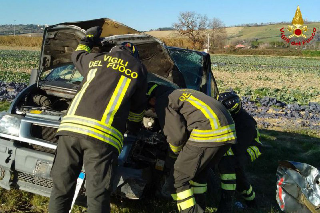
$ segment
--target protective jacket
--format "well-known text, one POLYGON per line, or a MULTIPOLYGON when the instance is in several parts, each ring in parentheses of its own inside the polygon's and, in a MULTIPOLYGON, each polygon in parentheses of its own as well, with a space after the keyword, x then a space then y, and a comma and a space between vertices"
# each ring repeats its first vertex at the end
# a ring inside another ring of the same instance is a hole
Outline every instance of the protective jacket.
POLYGON ((234 144, 236 140, 235 126, 231 116, 225 107, 219 102, 213 98, 195 90, 187 89, 178 89, 176 90, 168 89, 164 86, 159 86, 159 88, 155 90, 156 102, 155 109, 163 132, 166 136, 172 150, 175 153, 179 152, 187 141, 195 146, 208 147, 220 146, 229 143, 234 144))
POLYGON ((237 114, 233 116, 234 122, 235 120, 235 125, 237 137, 237 141, 238 143, 234 145, 232 145, 231 152, 233 152, 234 153, 230 153, 230 149, 227 153, 227 155, 229 154, 230 155, 234 154, 239 158, 246 156, 244 155, 249 155, 251 159, 251 161, 253 161, 261 155, 259 148, 261 148, 262 145, 259 139, 260 134, 259 133, 255 119, 250 115, 243 109, 241 109, 237 114))
POLYGON ((132 56, 130 51, 124 46, 116 46, 108 53, 90 53, 90 47, 80 44, 77 49, 72 55, 72 60, 78 70, 84 77, 81 88, 74 98, 68 110, 67 115, 63 117, 60 127, 59 127, 57 135, 73 135, 87 139, 105 142, 115 147, 120 153, 123 145, 123 134, 126 129, 126 120, 129 119, 129 125, 140 123, 142 119, 146 103, 147 77, 147 72, 144 66, 139 60, 132 56))

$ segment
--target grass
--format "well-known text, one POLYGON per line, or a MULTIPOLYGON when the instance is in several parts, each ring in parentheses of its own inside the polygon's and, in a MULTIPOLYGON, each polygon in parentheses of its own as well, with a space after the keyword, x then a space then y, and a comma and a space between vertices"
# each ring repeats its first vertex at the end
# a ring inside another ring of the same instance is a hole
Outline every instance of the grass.
POLYGON ((7 110, 9 108, 10 104, 10 102, 4 101, 0 101, 0 112, 3 111, 7 110))
MULTIPOLYGON (((262 152, 262 156, 248 167, 248 172, 251 183, 256 193, 257 201, 259 205, 259 209, 243 210, 236 210, 236 212, 260 213, 281 212, 275 199, 276 183, 276 172, 279 160, 287 160, 307 163, 315 167, 320 168, 320 163, 318 157, 320 153, 320 138, 306 135, 305 132, 300 133, 298 132, 293 133, 262 129, 261 132, 261 140, 265 146, 262 152)), ((0 212, 40 212, 47 213, 48 198, 17 190, 7 191, 0 188, 0 212)), ((112 200, 112 212, 116 213, 148 213, 152 212, 157 213, 172 213, 177 212, 175 202, 163 200, 151 195, 141 200, 129 200, 114 198, 112 200)), ((215 212, 217 207, 217 202, 213 203, 211 202, 206 212, 215 212)), ((83 207, 75 206, 73 213, 79 213, 85 210, 83 207)), ((243 202, 239 196, 237 196, 237 201, 243 202)), ((216 196, 214 200, 219 200, 216 196)))

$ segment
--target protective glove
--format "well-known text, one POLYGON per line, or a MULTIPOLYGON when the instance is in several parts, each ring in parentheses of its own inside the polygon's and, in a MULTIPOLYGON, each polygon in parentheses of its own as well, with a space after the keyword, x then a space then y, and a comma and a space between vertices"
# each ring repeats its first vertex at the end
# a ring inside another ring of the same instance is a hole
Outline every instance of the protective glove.
POLYGON ((100 37, 100 36, 102 32, 102 28, 99 26, 94 26, 96 27, 92 27, 88 29, 87 29, 85 37, 82 39, 81 39, 80 43, 87 46, 88 46, 91 50, 93 46, 101 46, 100 37))

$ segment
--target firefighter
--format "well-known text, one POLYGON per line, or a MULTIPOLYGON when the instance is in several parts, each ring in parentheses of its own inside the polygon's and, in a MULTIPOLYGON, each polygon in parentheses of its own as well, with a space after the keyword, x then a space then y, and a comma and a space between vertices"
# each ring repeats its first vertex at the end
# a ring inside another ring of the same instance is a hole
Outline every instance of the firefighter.
POLYGON ((203 93, 189 89, 176 89, 154 83, 149 83, 148 87, 149 104, 154 107, 162 130, 170 147, 173 154, 178 155, 174 165, 173 173, 175 190, 172 194, 172 198, 177 201, 178 210, 181 212, 204 212, 206 206, 205 201, 205 194, 207 190, 206 178, 210 167, 218 163, 223 154, 230 148, 231 144, 236 143, 236 136, 234 123, 227 109, 219 102, 213 98, 208 96, 203 93))
POLYGON ((86 174, 86 189, 88 212, 101 213, 110 212, 110 194, 112 190, 113 177, 116 169, 118 156, 122 149, 123 143, 123 134, 126 130, 126 123, 131 130, 137 129, 142 121, 144 111, 147 101, 146 97, 147 85, 147 73, 145 68, 139 60, 138 53, 134 45, 129 43, 113 47, 110 52, 90 53, 93 47, 101 45, 99 37, 102 31, 101 27, 88 28, 85 35, 72 55, 72 60, 78 70, 84 77, 81 87, 69 107, 67 114, 63 117, 57 133, 59 140, 56 156, 51 173, 53 181, 53 187, 49 204, 49 213, 63 213, 69 211, 75 190, 77 178, 83 166, 86 174))
POLYGON ((233 212, 233 203, 235 192, 236 191, 240 192, 248 207, 256 207, 255 197, 255 193, 245 174, 245 167, 248 163, 256 160, 261 154, 260 149, 262 144, 259 139, 259 133, 255 119, 251 116, 242 108, 241 101, 238 95, 233 92, 226 92, 219 94, 218 99, 230 112, 235 123, 237 139, 237 144, 234 144, 226 153, 222 158, 218 166, 221 179, 221 199, 218 208, 218 212, 224 213, 233 212))

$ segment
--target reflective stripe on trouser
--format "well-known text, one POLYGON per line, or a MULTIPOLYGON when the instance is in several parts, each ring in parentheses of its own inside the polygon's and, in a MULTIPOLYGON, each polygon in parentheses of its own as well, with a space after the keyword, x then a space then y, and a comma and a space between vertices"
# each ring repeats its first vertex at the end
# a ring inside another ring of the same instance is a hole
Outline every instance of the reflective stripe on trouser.
POLYGON ((255 192, 254 192, 252 187, 250 184, 250 188, 241 192, 242 197, 246 200, 249 201, 251 201, 255 199, 255 192))
POLYGON ((190 187, 189 189, 183 191, 176 194, 172 194, 172 198, 177 201, 177 206, 179 211, 182 211, 192 207, 192 206, 196 205, 196 203, 195 199, 193 195, 193 191, 190 187))
POLYGON ((193 191, 194 195, 197 205, 199 205, 204 211, 206 207, 206 205, 207 183, 203 183, 207 181, 207 178, 205 177, 200 177, 196 180, 199 182, 192 181, 192 180, 190 181, 191 187, 193 191))
POLYGON ((113 178, 117 164, 118 154, 116 149, 108 144, 98 141, 90 141, 85 139, 68 136, 59 136, 59 141, 51 174, 53 181, 53 186, 50 198, 49 207, 49 213, 68 213, 69 211, 75 190, 77 178, 84 164, 86 175, 86 192, 87 196, 88 212, 106 213, 110 212, 110 196, 112 189, 113 178))
POLYGON ((221 179, 221 187, 223 190, 234 191, 236 188, 236 174, 222 174, 220 175, 221 179))
POLYGON ((191 180, 190 183, 194 194, 202 194, 206 192, 207 190, 207 184, 205 183, 198 183, 191 180))
MULTIPOLYGON (((174 186, 177 193, 184 192, 192 192, 192 198, 196 199, 194 205, 182 212, 195 212, 200 209, 205 209, 198 203, 197 196, 198 194, 193 193, 191 183, 205 183, 208 172, 210 168, 215 166, 220 160, 223 155, 230 146, 229 145, 216 147, 199 147, 192 145, 192 143, 187 142, 181 151, 175 163, 174 168, 174 186)), ((190 198, 191 200, 186 203, 182 204, 183 209, 194 201, 190 198)), ((181 205, 178 206, 181 208, 181 205)), ((202 194, 205 195, 205 193, 202 194)))

